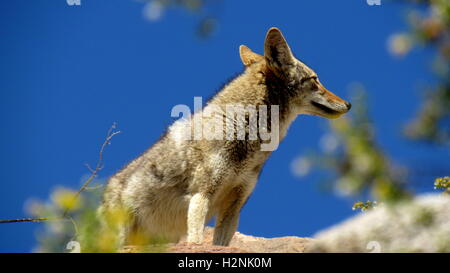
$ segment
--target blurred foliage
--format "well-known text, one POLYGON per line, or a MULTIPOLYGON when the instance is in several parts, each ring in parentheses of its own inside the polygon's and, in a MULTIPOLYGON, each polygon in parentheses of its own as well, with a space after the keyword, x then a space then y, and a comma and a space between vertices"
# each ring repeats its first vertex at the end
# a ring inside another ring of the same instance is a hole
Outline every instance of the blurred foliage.
POLYGON ((450 194, 450 177, 446 176, 447 177, 437 178, 434 183, 434 187, 435 189, 439 189, 444 190, 444 193, 449 194, 450 194))
MULTIPOLYGON (((300 176, 307 174, 313 166, 318 166, 328 171, 333 175, 329 180, 338 193, 350 196, 363 196, 368 193, 376 200, 385 201, 394 201, 407 197, 411 194, 406 189, 406 169, 392 164, 385 153, 380 149, 375 140, 373 123, 369 119, 364 92, 362 86, 352 101, 354 106, 350 114, 330 122, 330 131, 320 141, 323 153, 315 154, 305 157, 301 157, 294 162, 294 173, 300 176)), ((409 31, 392 35, 388 40, 389 52, 398 57, 404 57, 415 48, 429 48, 437 54, 434 58, 433 67, 437 77, 437 84, 428 87, 416 117, 406 125, 404 132, 408 138, 444 145, 450 145, 450 0, 425 0, 421 1, 405 0, 405 6, 414 7, 407 12, 407 20, 410 26, 409 31)), ((448 186, 446 178, 436 179, 435 186, 446 191, 448 186)), ((364 208, 365 203, 361 202, 355 204, 356 208, 364 208)))
MULTIPOLYGON (((68 252, 65 245, 71 241, 78 241, 82 247, 81 252, 96 252, 103 247, 96 247, 93 241, 96 241, 96 236, 100 227, 98 220, 95 214, 95 208, 98 204, 100 194, 94 191, 83 194, 80 198, 76 198, 76 191, 65 189, 56 189, 51 195, 50 201, 44 202, 32 201, 27 210, 34 216, 45 216, 53 220, 45 222, 43 229, 38 230, 37 237, 39 245, 36 252, 68 252), (70 207, 66 218, 61 219, 61 215, 70 207)), ((107 252, 112 252, 112 248, 108 249, 103 248, 107 252)))
POLYGON ((354 89, 354 95, 351 100, 354 106, 349 114, 334 120, 329 120, 330 130, 320 141, 323 153, 318 153, 297 159, 294 164, 294 172, 298 175, 306 175, 309 169, 305 165, 323 168, 332 174, 330 180, 339 194, 347 196, 363 196, 369 193, 375 200, 391 202, 406 198, 410 195, 405 188, 405 170, 393 164, 380 148, 376 142, 374 134, 374 126, 368 115, 368 108, 366 104, 365 92, 362 86, 356 85, 354 89))
MULTIPOLYGON (((120 227, 129 221, 129 214, 123 209, 117 209, 110 211, 101 217, 97 213, 97 209, 99 205, 103 191, 101 187, 97 187, 85 191, 76 199, 77 192, 67 189, 62 188, 56 189, 51 195, 49 202, 40 202, 34 201, 29 203, 28 210, 33 216, 45 216, 53 220, 45 222, 43 228, 38 231, 37 236, 39 247, 34 251, 39 252, 71 252, 74 243, 80 247, 79 251, 91 253, 95 252, 106 253, 121 251, 120 246, 120 227), (66 217, 61 218, 61 216, 68 208, 70 208, 66 217)), ((134 233, 128 241, 128 245, 146 245, 153 242, 143 234, 139 233, 134 233)), ((164 251, 164 242, 158 241, 158 245, 152 248, 143 248, 139 250, 145 252, 149 251, 154 252, 160 252, 164 251)))
POLYGON ((146 2, 144 9, 144 17, 151 21, 156 21, 162 18, 162 17, 167 10, 176 8, 180 8, 189 12, 197 16, 199 20, 196 30, 197 36, 201 38, 208 38, 216 31, 218 24, 217 16, 211 9, 224 0, 142 0, 146 2))
POLYGON ((355 210, 360 209, 361 211, 365 211, 373 209, 378 205, 376 201, 371 201, 369 200, 365 202, 360 201, 355 203, 352 208, 352 210, 355 210))
POLYGON ((82 205, 82 200, 81 198, 77 198, 77 193, 71 190, 63 188, 58 189, 52 193, 51 198, 53 202, 56 206, 55 206, 58 210, 60 209, 64 212, 68 213, 80 209, 82 205))
MULTIPOLYGON (((441 191, 442 189, 444 194, 450 194, 450 177, 446 176, 447 177, 436 178, 434 184, 434 189, 436 190, 440 189, 441 191)), ((361 211, 365 211, 370 210, 377 207, 379 202, 375 201, 371 201, 369 200, 365 202, 359 201, 354 203, 352 210, 355 210, 360 209, 361 211)))
POLYGON ((436 54, 433 66, 438 78, 437 84, 433 86, 428 87, 417 115, 405 128, 405 133, 409 138, 431 142, 438 144, 450 145, 450 34, 450 1, 446 0, 439 0, 415 1, 411 0, 406 2, 419 3, 416 9, 410 10, 407 16, 410 27, 410 32, 399 33, 392 35, 389 40, 389 49, 392 54, 398 56, 404 56, 415 47, 420 47, 431 48, 436 54))

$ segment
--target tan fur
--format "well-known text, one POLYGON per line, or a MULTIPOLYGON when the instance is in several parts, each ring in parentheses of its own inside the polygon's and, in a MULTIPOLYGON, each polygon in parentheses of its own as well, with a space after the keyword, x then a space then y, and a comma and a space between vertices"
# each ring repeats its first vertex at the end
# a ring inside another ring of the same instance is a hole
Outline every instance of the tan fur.
POLYGON ((264 58, 264 57, 258 54, 253 52, 246 46, 245 45, 241 45, 239 48, 239 49, 241 60, 245 66, 249 66, 253 64, 263 60, 264 58))
MULTIPOLYGON (((238 226, 239 212, 253 190, 262 167, 271 152, 261 150, 263 139, 251 140, 185 140, 180 138, 199 117, 200 113, 196 113, 191 120, 179 120, 172 125, 164 136, 148 150, 110 178, 100 212, 104 213, 116 207, 124 207, 132 214, 131 222, 123 227, 124 243, 131 232, 141 230, 151 237, 164 238, 171 241, 177 241, 186 234, 189 242, 198 243, 202 242, 204 224, 213 216, 217 217, 213 244, 228 245, 238 226)), ((254 53, 245 46, 240 46, 240 56, 246 68, 244 72, 228 84, 208 103, 203 112, 210 110, 214 105, 220 113, 225 112, 225 106, 230 104, 279 106, 279 134, 281 139, 285 136, 289 126, 298 114, 312 114, 330 118, 334 118, 348 111, 351 105, 337 97, 322 86, 313 70, 295 58, 280 31, 272 27, 266 36, 264 56, 254 53)), ((206 117, 201 121, 205 123, 215 117, 206 117)))

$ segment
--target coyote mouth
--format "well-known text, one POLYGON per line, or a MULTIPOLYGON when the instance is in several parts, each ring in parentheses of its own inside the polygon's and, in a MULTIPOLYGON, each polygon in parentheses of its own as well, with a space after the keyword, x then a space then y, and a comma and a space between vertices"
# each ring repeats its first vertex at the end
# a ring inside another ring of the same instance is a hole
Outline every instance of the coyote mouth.
POLYGON ((314 101, 311 101, 311 104, 318 108, 324 112, 331 115, 336 115, 341 114, 341 112, 334 110, 322 104, 318 103, 314 101))

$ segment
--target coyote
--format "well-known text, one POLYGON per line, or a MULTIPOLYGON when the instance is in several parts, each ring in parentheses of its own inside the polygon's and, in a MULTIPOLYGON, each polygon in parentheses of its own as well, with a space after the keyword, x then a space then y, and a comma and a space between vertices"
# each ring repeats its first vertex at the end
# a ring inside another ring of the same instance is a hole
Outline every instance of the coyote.
MULTIPOLYGON (((268 141, 258 136, 254 139, 186 139, 182 136, 192 132, 192 125, 202 113, 196 112, 191 119, 180 119, 170 126, 165 135, 148 150, 110 178, 104 195, 104 199, 99 211, 100 215, 119 207, 126 208, 130 215, 129 221, 120 228, 121 243, 126 243, 133 233, 142 232, 150 237, 163 238, 167 241, 176 242, 186 235, 189 243, 202 243, 205 224, 215 215, 216 219, 213 240, 214 245, 228 245, 237 229, 240 211, 252 192, 262 168, 272 151, 260 149, 262 145, 268 141)), ((276 124, 268 124, 266 129, 278 133, 280 140, 285 136, 289 126, 300 113, 330 118, 336 118, 349 111, 351 104, 331 93, 320 82, 316 73, 310 68, 294 57, 284 37, 278 28, 273 27, 266 33, 263 56, 253 52, 242 44, 239 49, 240 57, 246 70, 230 82, 209 101, 203 112, 214 105, 219 113, 219 117, 237 123, 234 119, 224 115, 226 105, 233 105, 278 107, 276 124)), ((242 117, 245 125, 250 126, 251 119, 247 113, 242 117)), ((275 115, 271 112, 265 116, 259 113, 259 117, 270 119, 275 115)), ((248 137, 249 131, 248 127, 243 134, 248 137)), ((203 118, 202 122, 207 122, 209 118, 203 118)))

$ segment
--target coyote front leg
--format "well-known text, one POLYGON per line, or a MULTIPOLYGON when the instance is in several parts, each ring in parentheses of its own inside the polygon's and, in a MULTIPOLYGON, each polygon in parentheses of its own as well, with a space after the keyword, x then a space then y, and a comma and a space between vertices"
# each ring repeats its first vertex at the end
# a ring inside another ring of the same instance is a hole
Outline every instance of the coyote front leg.
POLYGON ((193 243, 202 243, 203 239, 203 232, 209 205, 209 197, 202 193, 194 194, 189 203, 187 222, 188 226, 188 232, 187 241, 193 243))
POLYGON ((240 211, 245 202, 247 198, 240 187, 233 189, 230 195, 230 199, 228 203, 222 208, 217 218, 215 228, 213 242, 214 245, 219 245, 228 246, 233 236, 237 229, 239 218, 240 211))

